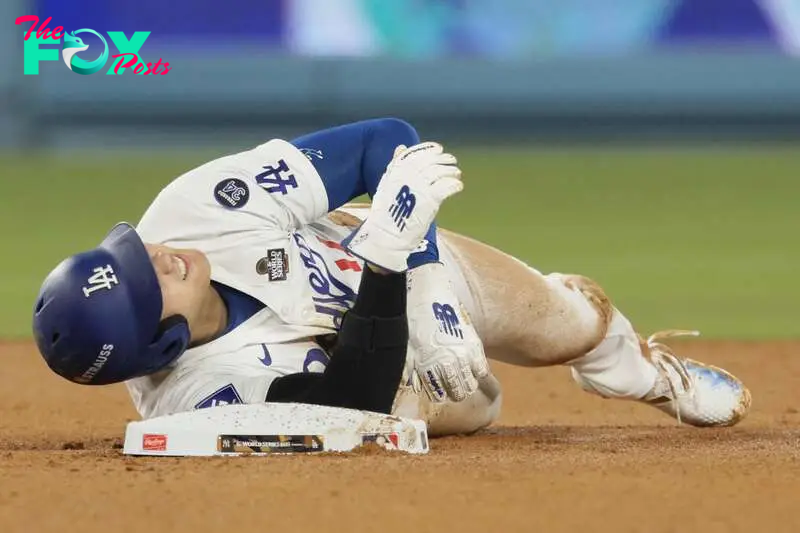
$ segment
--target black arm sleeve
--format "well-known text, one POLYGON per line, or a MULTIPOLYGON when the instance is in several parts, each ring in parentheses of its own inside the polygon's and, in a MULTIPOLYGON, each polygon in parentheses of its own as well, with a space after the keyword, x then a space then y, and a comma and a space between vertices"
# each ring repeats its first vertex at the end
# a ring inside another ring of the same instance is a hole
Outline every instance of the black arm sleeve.
POLYGON ((405 363, 408 340, 408 329, 406 313, 406 274, 380 275, 365 267, 354 307, 345 315, 336 345, 332 349, 331 360, 323 374, 308 373, 287 375, 274 380, 267 394, 266 402, 295 402, 340 407, 386 413, 390 412, 402 375, 405 363))

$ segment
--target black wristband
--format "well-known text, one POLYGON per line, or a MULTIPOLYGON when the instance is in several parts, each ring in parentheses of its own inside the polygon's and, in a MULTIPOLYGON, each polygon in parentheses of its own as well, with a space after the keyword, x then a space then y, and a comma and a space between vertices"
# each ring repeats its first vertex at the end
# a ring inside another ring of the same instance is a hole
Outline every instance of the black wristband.
POLYGON ((358 316, 366 318, 393 318, 406 314, 406 277, 405 273, 378 274, 366 265, 361 277, 358 295, 352 311, 358 316))
POLYGON ((408 326, 406 316, 402 315, 391 318, 367 318, 360 316, 353 310, 345 315, 338 339, 338 345, 345 347, 352 347, 370 351, 405 347, 408 342, 408 326))

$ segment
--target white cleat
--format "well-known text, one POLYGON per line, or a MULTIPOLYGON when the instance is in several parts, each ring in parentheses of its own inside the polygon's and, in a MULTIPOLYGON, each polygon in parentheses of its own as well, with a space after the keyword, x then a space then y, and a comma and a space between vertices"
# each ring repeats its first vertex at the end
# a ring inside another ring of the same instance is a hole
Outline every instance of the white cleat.
POLYGON ((741 381, 723 369, 689 359, 677 357, 669 347, 659 341, 665 338, 682 335, 698 335, 698 332, 673 330, 653 334, 642 346, 643 350, 649 351, 650 360, 659 369, 659 376, 652 390, 641 400, 676 418, 678 422, 700 427, 721 427, 734 425, 745 417, 751 405, 751 394, 741 381))

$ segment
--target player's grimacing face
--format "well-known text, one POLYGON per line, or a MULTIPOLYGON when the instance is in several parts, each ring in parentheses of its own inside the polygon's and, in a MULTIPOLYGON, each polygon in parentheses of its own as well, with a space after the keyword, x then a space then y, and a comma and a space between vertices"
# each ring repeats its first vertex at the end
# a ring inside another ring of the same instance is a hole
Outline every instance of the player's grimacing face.
POLYGON ((178 314, 184 316, 191 326, 197 320, 210 283, 210 264, 204 254, 196 250, 176 249, 161 245, 145 244, 146 248, 157 275, 158 281, 162 291, 163 305, 162 319, 178 314))

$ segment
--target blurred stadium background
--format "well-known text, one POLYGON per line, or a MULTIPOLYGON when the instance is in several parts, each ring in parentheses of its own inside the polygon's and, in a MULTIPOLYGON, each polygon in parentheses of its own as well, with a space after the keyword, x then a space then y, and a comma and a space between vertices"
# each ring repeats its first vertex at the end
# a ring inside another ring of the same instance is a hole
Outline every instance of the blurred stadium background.
POLYGON ((598 279, 644 331, 669 327, 699 328, 706 336, 736 338, 797 337, 798 268, 800 93, 800 4, 797 0, 195 0, 112 2, 105 0, 3 0, 0 11, 7 28, 0 36, 0 138, 3 190, 0 218, 4 256, 0 286, 0 337, 29 336, 29 309, 43 276, 65 255, 95 244, 116 220, 135 221, 158 190, 182 171, 226 152, 348 121, 387 115, 403 117, 416 125, 423 137, 445 141, 462 159, 468 189, 442 213, 442 224, 497 245, 545 271, 577 271, 598 279), (141 52, 145 61, 168 60, 173 68, 166 76, 79 76, 55 61, 42 63, 39 76, 23 76, 22 28, 13 21, 25 13, 54 18, 51 27, 151 33, 141 52))

